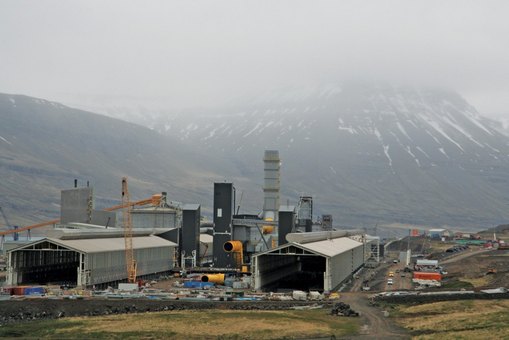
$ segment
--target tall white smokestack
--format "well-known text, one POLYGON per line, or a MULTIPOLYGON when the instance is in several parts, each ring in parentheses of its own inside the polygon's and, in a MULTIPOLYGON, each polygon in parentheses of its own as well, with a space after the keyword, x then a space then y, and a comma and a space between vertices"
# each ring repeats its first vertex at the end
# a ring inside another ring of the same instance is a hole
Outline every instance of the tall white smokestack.
POLYGON ((279 194, 280 188, 280 165, 279 150, 265 150, 264 157, 264 189, 263 187, 264 195, 264 200, 263 215, 264 219, 274 221, 277 219, 280 202, 279 194))

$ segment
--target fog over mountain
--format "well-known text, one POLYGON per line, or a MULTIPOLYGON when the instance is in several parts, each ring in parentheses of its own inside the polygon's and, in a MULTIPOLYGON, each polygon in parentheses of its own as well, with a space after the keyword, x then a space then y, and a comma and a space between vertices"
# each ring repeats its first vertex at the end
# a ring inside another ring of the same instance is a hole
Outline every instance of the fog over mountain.
POLYGON ((262 94, 248 102, 213 112, 187 112, 170 116, 166 115, 138 116, 153 131, 107 118, 67 108, 58 104, 25 97, 4 96, 2 111, 5 130, 0 129, 2 138, 4 178, 19 179, 7 188, 11 194, 19 190, 28 196, 33 189, 22 187, 22 183, 45 183, 42 179, 54 178, 51 182, 53 194, 74 176, 87 176, 100 185, 100 193, 110 198, 117 188, 114 184, 122 172, 134 176, 134 187, 142 193, 168 188, 174 199, 201 203, 206 208, 212 204, 210 194, 213 181, 225 178, 234 181, 238 190, 244 192, 242 212, 257 213, 262 201, 262 157, 264 149, 279 149, 282 160, 282 202, 295 204, 301 193, 315 197, 315 214, 331 213, 337 225, 369 226, 394 223, 433 226, 449 225, 458 228, 478 228, 501 223, 509 218, 506 208, 509 197, 509 138, 494 128, 495 122, 482 116, 457 93, 436 89, 398 87, 351 82, 262 94))
POLYGON ((0 109, 0 203, 19 211, 34 204, 27 220, 56 215, 58 191, 75 177, 91 178, 99 188, 101 204, 113 201, 120 175, 133 176, 133 188, 143 196, 163 187, 181 200, 209 204, 212 181, 230 179, 244 192, 243 209, 251 213, 262 207, 262 157, 264 148, 279 149, 283 160, 282 202, 295 202, 302 192, 315 196, 317 213, 332 213, 338 224, 371 225, 378 223, 407 223, 478 228, 507 221, 509 106, 508 1, 413 1, 393 0, 368 2, 320 0, 195 1, 191 2, 122 0, 92 2, 83 0, 31 2, 5 0, 0 5, 0 90, 3 94, 0 109))
POLYGON ((113 0, 106 2, 77 1, 65 2, 52 0, 27 2, 14 0, 4 0, 0 5, 0 92, 24 94, 56 101, 75 106, 89 98, 92 103, 110 98, 127 107, 135 106, 164 110, 228 105, 234 99, 284 87, 315 87, 325 83, 354 79, 446 88, 459 92, 483 114, 495 117, 508 115, 509 46, 506 41, 509 34, 509 3, 505 1, 417 1, 393 0, 364 2, 324 0, 238 1, 229 0, 165 1, 113 0), (69 103, 68 96, 77 99, 69 103))
POLYGON ((342 84, 331 84, 313 88, 296 88, 279 92, 267 92, 244 103, 211 112, 188 112, 172 115, 129 115, 131 119, 222 159, 234 161, 244 171, 242 175, 258 181, 257 172, 261 151, 266 148, 279 148, 283 162, 283 189, 286 197, 296 198, 302 193, 312 194, 319 201, 317 205, 322 213, 330 212, 343 224, 356 224, 384 222, 465 226, 499 223, 507 218, 508 178, 505 174, 509 165, 509 139, 503 132, 499 123, 481 116, 472 106, 456 93, 439 89, 399 87, 352 82, 342 84))

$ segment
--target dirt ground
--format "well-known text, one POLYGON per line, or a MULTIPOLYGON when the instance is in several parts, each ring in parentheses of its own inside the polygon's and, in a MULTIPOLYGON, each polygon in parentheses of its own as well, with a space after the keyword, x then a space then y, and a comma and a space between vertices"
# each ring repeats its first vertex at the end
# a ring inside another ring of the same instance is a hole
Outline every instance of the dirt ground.
POLYGON ((448 273, 445 281, 454 279, 466 282, 470 282, 474 288, 497 288, 503 286, 507 286, 509 282, 509 250, 493 250, 485 252, 479 253, 474 251, 470 251, 448 261, 444 261, 444 265, 448 273))
POLYGON ((361 322, 360 335, 355 339, 409 339, 410 337, 409 333, 403 328, 395 323, 393 319, 385 317, 381 309, 371 306, 368 298, 369 294, 362 292, 357 292, 353 293, 341 293, 341 301, 342 301, 350 305, 352 309, 360 313, 361 322))

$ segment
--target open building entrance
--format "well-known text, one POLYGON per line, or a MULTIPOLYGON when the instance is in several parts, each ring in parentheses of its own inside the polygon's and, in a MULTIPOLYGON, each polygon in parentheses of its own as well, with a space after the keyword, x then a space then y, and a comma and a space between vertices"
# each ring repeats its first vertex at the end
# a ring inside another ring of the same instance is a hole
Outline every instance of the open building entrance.
POLYGON ((294 246, 290 246, 271 253, 270 252, 256 258, 256 270, 258 283, 262 290, 275 291, 302 290, 306 291, 311 290, 324 291, 324 281, 326 270, 326 257, 310 252, 294 246))
POLYGON ((74 250, 66 248, 48 241, 33 244, 21 249, 11 252, 9 257, 12 270, 12 283, 17 285, 30 284, 46 285, 48 284, 69 285, 76 286, 78 279, 78 269, 80 266, 80 253, 74 250))

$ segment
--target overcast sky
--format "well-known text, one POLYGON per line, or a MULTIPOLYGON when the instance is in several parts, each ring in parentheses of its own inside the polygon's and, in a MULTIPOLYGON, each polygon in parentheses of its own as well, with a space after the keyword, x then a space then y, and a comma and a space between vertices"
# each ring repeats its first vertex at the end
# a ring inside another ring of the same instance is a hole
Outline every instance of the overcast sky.
POLYGON ((273 88, 292 86, 313 86, 323 83, 340 82, 346 78, 381 80, 396 84, 421 84, 451 88, 461 93, 482 113, 489 116, 509 114, 509 1, 319 1, 315 0, 197 1, 110 1, 42 1, 0 0, 0 92, 27 94, 57 100, 68 94, 91 96, 102 95, 135 98, 141 102, 160 98, 176 107, 219 105, 239 96, 254 94, 273 88))

